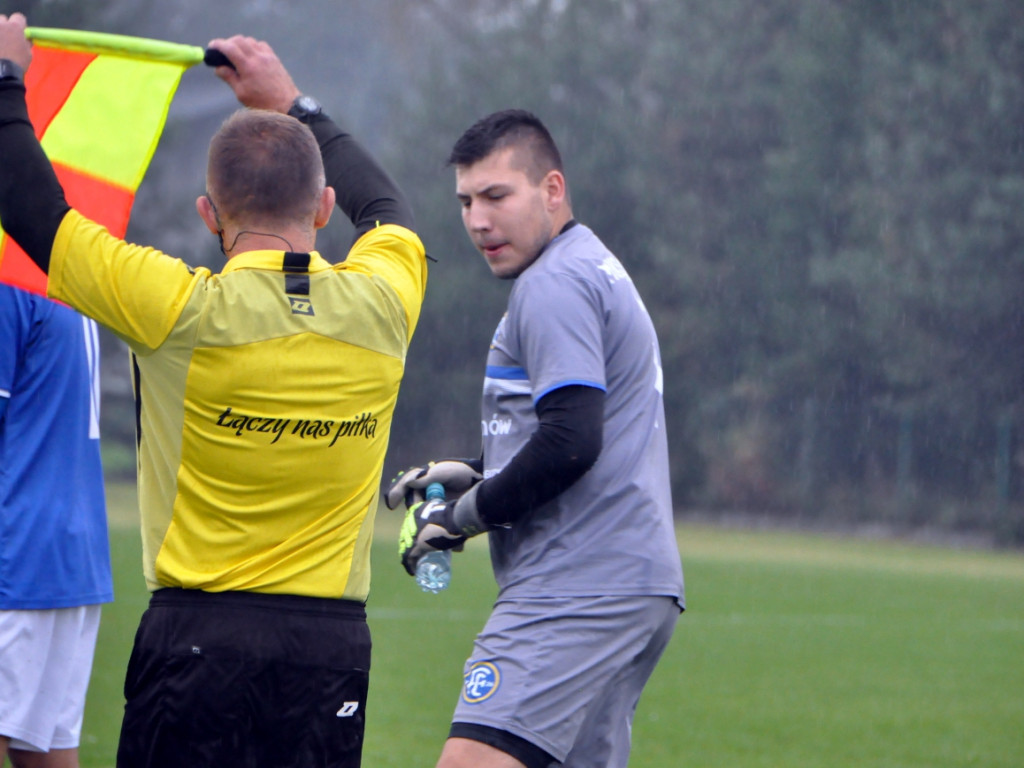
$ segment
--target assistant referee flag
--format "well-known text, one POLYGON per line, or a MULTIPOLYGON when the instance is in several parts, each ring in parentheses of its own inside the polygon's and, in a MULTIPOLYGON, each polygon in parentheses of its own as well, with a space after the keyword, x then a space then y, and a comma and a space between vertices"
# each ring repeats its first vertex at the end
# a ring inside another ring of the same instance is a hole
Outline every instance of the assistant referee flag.
MULTIPOLYGON (((170 102, 185 69, 203 60, 203 48, 127 36, 71 30, 28 28, 27 35, 34 43, 32 63, 24 75, 29 118, 64 190, 68 204, 85 216, 103 225, 116 237, 124 237, 135 193, 150 162, 165 123, 170 102)), ((0 281, 45 295, 47 278, 16 243, 0 229, 0 281)))

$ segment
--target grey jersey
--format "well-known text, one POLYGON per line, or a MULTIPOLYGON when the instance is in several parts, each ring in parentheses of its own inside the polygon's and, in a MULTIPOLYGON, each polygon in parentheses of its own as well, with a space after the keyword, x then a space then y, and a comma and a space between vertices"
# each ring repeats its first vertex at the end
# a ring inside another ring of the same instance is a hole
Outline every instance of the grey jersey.
POLYGON ((683 603, 683 578, 673 523, 659 347, 653 324, 627 272, 589 228, 578 224, 558 236, 514 284, 506 313, 495 333, 488 356, 482 406, 485 478, 499 473, 539 426, 534 404, 547 393, 567 385, 581 384, 605 390, 603 448, 595 465, 569 489, 544 506, 518 519, 511 527, 489 533, 493 567, 502 597, 617 595, 668 595, 683 603))

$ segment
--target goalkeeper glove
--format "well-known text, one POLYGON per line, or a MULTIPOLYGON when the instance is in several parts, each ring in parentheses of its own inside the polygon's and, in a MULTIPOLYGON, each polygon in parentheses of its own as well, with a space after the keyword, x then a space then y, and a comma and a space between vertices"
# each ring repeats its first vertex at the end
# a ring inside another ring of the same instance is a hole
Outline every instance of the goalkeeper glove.
POLYGON ((460 548, 466 539, 487 530, 487 526, 480 518, 475 502, 478 485, 474 485, 470 490, 454 501, 433 500, 416 502, 408 508, 399 536, 399 553, 403 566, 410 575, 414 575, 419 559, 430 552, 460 548))
POLYGON ((482 479, 482 474, 469 460, 457 459, 448 459, 430 463, 423 467, 414 467, 398 474, 392 481, 385 495, 385 503, 389 509, 394 509, 404 501, 408 507, 424 498, 424 489, 433 482, 439 482, 444 486, 446 498, 454 500, 482 479))

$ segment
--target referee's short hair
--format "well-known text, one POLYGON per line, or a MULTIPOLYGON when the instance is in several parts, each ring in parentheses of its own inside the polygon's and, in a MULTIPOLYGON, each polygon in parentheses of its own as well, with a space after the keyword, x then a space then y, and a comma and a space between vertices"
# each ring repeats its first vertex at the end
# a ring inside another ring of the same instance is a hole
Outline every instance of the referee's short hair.
POLYGON ((520 154, 519 160, 525 167, 527 175, 535 185, 550 171, 555 170, 564 173, 562 161, 559 151, 549 131, 538 117, 529 111, 521 109, 507 109, 490 114, 473 124, 456 142, 448 158, 448 165, 466 167, 508 147, 514 147, 520 154))
POLYGON ((270 223, 286 223, 304 220, 314 215, 325 183, 325 175, 318 144, 309 128, 292 117, 267 110, 240 109, 226 120, 211 140, 207 168, 207 189, 222 216, 236 222, 264 221, 270 223))

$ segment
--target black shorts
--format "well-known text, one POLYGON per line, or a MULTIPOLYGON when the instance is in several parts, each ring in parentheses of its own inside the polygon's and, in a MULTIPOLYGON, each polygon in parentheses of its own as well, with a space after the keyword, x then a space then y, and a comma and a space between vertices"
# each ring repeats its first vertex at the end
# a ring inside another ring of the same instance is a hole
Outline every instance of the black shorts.
POLYGON ((117 757, 117 768, 199 768, 232 766, 258 768, 355 768, 360 765, 371 649, 370 635, 363 604, 352 601, 237 592, 207 593, 196 590, 165 589, 155 592, 139 626, 125 681, 126 704, 117 757))

